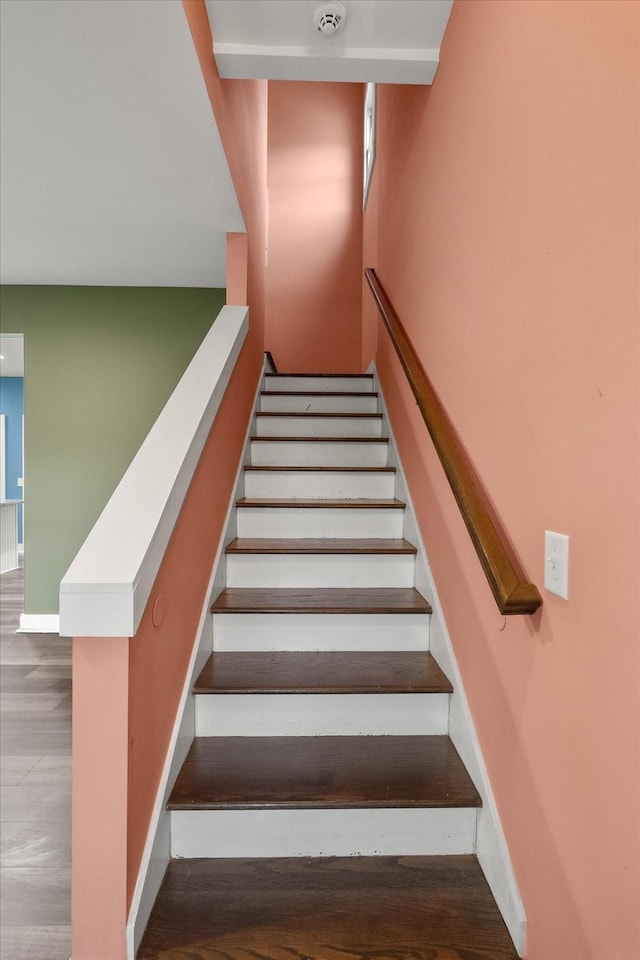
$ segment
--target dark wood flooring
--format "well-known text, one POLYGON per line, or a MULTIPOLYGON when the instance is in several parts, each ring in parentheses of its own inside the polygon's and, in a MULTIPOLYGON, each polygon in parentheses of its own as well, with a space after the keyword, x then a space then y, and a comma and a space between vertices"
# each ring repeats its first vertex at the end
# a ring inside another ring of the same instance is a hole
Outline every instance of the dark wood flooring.
POLYGON ((305 809, 465 807, 481 806, 481 800, 458 754, 447 736, 353 736, 284 737, 196 737, 173 789, 169 803, 170 809, 305 809))
POLYGON ((386 693, 452 693, 452 686, 429 652, 390 651, 366 652, 217 652, 209 658, 194 686, 194 692, 201 694, 221 694, 225 693, 320 694, 351 693, 363 694, 386 693))
POLYGON ((331 554, 354 555, 368 554, 387 555, 416 554, 417 550, 413 544, 401 538, 396 539, 386 538, 236 538, 227 545, 225 552, 229 554, 233 553, 252 554, 331 554))
POLYGON ((403 510, 407 506, 403 501, 393 498, 363 499, 365 498, 335 499, 273 498, 243 498, 236 501, 236 506, 249 508, 282 507, 294 509, 360 509, 375 510, 396 509, 403 510))
POLYGON ((475 856, 452 856, 448 857, 405 857, 248 860, 175 860, 170 863, 144 939, 137 960, 358 960, 516 960, 517 956, 475 856))
POLYGON ((337 613, 352 614, 360 613, 367 614, 423 614, 431 612, 431 606, 415 588, 381 588, 377 589, 357 588, 350 589, 330 588, 292 588, 288 589, 266 588, 229 588, 223 590, 211 608, 213 613, 310 613, 333 614, 337 613))
POLYGON ((54 635, 16 634, 23 605, 23 570, 0 575, 0 879, 1 886, 0 951, 1 960, 70 960, 71 687, 71 640, 54 635))
POLYGON ((245 472, 280 472, 295 473, 316 472, 325 473, 329 472, 334 473, 396 473, 396 468, 392 466, 366 467, 368 466, 307 466, 301 465, 297 466, 275 465, 247 465, 243 468, 245 472))

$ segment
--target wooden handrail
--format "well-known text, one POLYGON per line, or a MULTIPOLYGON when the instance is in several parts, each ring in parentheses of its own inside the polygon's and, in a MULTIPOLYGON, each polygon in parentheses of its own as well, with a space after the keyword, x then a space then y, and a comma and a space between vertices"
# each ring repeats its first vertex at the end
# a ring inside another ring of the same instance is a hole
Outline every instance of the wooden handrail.
POLYGON ((543 602, 536 586, 521 579, 494 524, 466 463, 458 443, 450 427, 442 406, 437 398, 405 331, 374 270, 366 268, 365 275, 380 313, 405 372, 451 487, 501 614, 532 614, 543 602))

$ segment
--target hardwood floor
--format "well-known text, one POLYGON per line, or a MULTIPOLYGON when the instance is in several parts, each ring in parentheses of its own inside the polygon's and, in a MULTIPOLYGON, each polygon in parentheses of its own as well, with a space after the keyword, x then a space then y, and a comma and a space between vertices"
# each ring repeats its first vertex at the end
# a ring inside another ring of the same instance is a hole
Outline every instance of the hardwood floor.
POLYGON ((425 651, 343 652, 217 652, 208 659, 194 686, 194 692, 201 693, 325 693, 452 693, 452 686, 431 655, 425 651))
POLYGON ((169 800, 169 809, 270 809, 427 808, 481 806, 481 800, 450 739, 445 736, 417 736, 215 737, 197 736, 193 742, 169 800))
POLYGON ((182 860, 171 860, 137 960, 328 960, 517 960, 517 956, 475 856, 447 857, 400 857, 251 860, 182 860))
POLYGON ((0 960, 70 960, 71 704, 71 640, 48 634, 16 634, 22 607, 24 572, 19 570, 0 575, 0 871, 1 875, 0 960))

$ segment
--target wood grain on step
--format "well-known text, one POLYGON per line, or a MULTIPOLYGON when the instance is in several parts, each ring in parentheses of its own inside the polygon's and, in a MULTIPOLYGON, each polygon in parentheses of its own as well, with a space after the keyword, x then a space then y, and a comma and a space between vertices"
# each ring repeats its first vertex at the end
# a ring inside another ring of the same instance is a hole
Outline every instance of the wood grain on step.
POLYGON ((196 737, 176 782, 169 801, 169 809, 302 809, 478 807, 481 800, 451 740, 446 736, 356 736, 286 737, 196 737))
POLYGON ((210 609, 214 613, 292 613, 325 614, 431 614, 431 606, 419 592, 413 588, 348 589, 324 588, 290 588, 286 589, 266 588, 230 588, 223 590, 210 609))
POLYGON ((430 653, 421 651, 413 652, 245 652, 237 653, 217 652, 210 657, 194 685, 194 692, 199 694, 250 693, 359 693, 452 693, 452 686, 430 653))
POLYGON ((367 379, 368 380, 373 380, 373 374, 332 373, 288 373, 279 371, 278 373, 273 373, 267 372, 266 376, 270 378, 315 378, 322 379, 345 378, 359 380, 367 379))
POLYGON ((236 507, 257 508, 285 507, 290 508, 345 509, 405 509, 406 505, 403 501, 395 499, 373 498, 332 499, 288 498, 241 498, 236 503, 236 507))
POLYGON ((395 473, 397 468, 390 466, 383 466, 379 467, 371 466, 307 466, 301 465, 297 466, 261 465, 247 465, 243 468, 245 472, 275 472, 298 473, 320 472, 324 473, 328 472, 333 473, 395 473))
MULTIPOLYGON (((384 414, 378 413, 336 412, 292 411, 266 411, 266 412, 256 412, 256 418, 289 418, 293 419, 300 418, 331 419, 382 420, 384 414)), ((369 396, 367 393, 362 396, 369 396)))
POLYGON ((328 396, 335 397, 355 398, 368 397, 378 397, 378 392, 373 392, 363 393, 360 391, 331 391, 330 393, 326 391, 296 391, 295 393, 291 391, 284 391, 262 390, 260 396, 267 397, 289 397, 293 396, 304 397, 320 397, 324 398, 328 396))
POLYGON ((381 538, 356 539, 346 538, 236 538, 228 544, 225 550, 227 554, 328 554, 354 555, 371 554, 396 555, 417 554, 416 546, 403 539, 381 538))
POLYGON ((349 444, 358 443, 363 443, 367 444, 376 443, 389 443, 389 438, 383 437, 366 437, 320 436, 316 435, 312 436, 293 436, 289 435, 265 436, 257 436, 255 435, 251 437, 251 443, 262 442, 266 442, 329 443, 345 443, 349 444))
POLYGON ((205 860, 174 860, 169 865, 138 955, 138 960, 316 960, 517 960, 517 955, 475 856, 441 857, 384 857, 205 860))

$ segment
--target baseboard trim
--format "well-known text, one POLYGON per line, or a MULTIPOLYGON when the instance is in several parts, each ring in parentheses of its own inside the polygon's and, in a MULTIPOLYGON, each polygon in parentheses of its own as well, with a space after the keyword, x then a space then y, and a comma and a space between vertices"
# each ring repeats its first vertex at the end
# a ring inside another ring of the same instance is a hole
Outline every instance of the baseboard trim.
POLYGON ((372 364, 375 384, 389 433, 389 465, 396 466, 397 483, 396 496, 406 502, 404 537, 417 545, 415 585, 432 606, 429 642, 430 651, 453 685, 449 721, 449 734, 482 798, 483 805, 478 814, 476 844, 476 855, 519 955, 524 957, 527 920, 486 767, 451 640, 429 562, 428 555, 416 518, 415 510, 399 454, 381 384, 374 364, 372 364))
POLYGON ((59 634, 60 626, 60 621, 59 614, 32 614, 22 613, 20 616, 20 624, 17 633, 48 633, 59 634))

